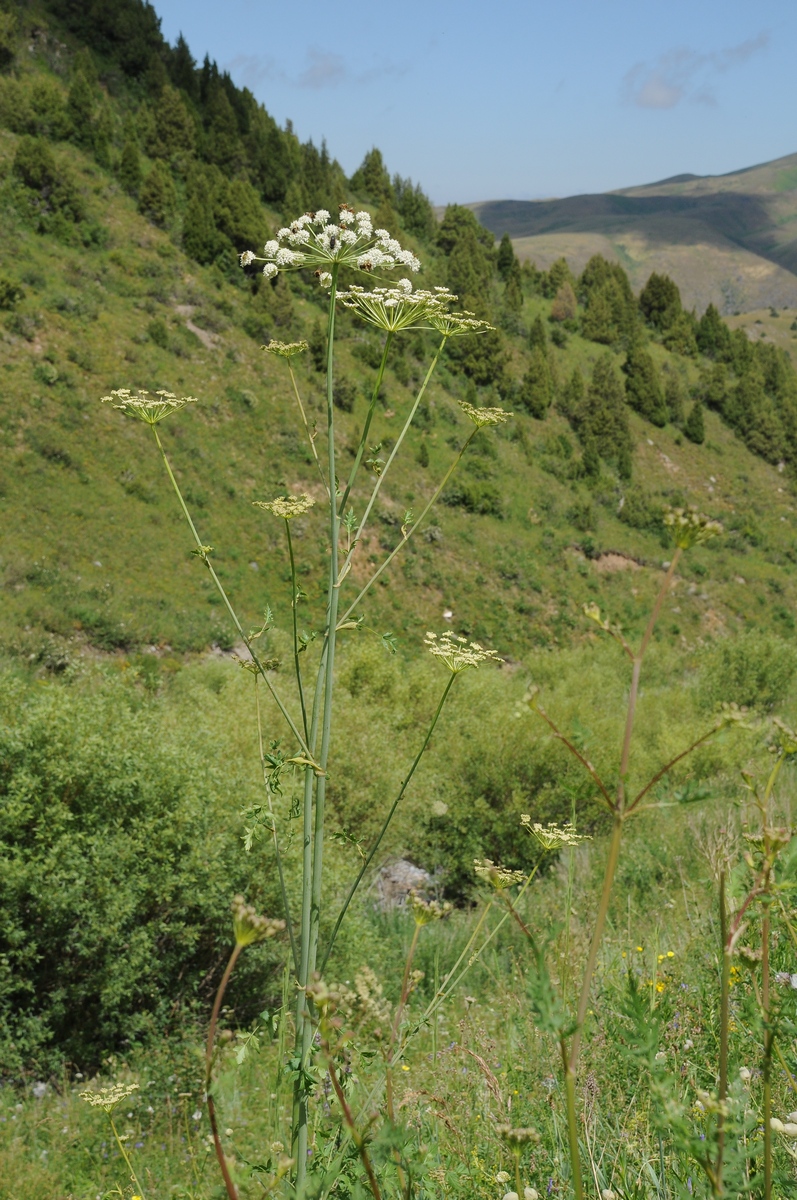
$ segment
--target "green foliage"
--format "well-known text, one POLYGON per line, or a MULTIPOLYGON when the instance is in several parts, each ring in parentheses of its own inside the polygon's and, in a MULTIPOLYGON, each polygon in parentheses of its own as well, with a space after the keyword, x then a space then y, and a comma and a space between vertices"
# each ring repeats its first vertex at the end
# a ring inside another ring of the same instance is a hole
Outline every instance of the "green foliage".
POLYGON ((508 232, 502 236, 496 256, 496 266, 499 277, 505 284, 508 280, 511 272, 517 261, 512 242, 508 232))
POLYGON ((668 412, 662 391, 658 373, 652 358, 639 343, 634 343, 629 349, 623 368, 627 401, 632 408, 656 426, 665 427, 668 417, 668 412))
MULTIPOLYGON (((45 1072, 66 1057, 90 1070, 109 1046, 149 1035, 169 1018, 175 1002, 189 1014, 196 1001, 206 1001, 207 969, 229 942, 226 914, 234 891, 255 892, 258 856, 244 860, 237 846, 236 812, 224 812, 231 764, 220 746, 212 753, 208 729, 197 737, 189 706, 171 733, 162 725, 158 701, 143 704, 137 689, 120 680, 97 681, 95 688, 55 686, 30 693, 11 677, 3 686, 2 758, 2 819, 0 823, 3 970, 0 992, 4 1031, 0 1044, 3 1072, 17 1074, 25 1061, 45 1072)), ((241 1003, 262 1003, 268 959, 257 954, 238 981, 241 1003)), ((213 710, 212 696, 193 696, 198 709, 213 710)))
POLYGON ((518 398, 525 411, 538 420, 544 419, 552 403, 554 391, 550 368, 546 352, 536 346, 532 352, 530 364, 523 378, 518 398))
POLYGON ((393 193, 389 173, 385 166, 381 151, 374 146, 366 155, 361 165, 351 177, 351 185, 353 189, 372 202, 377 204, 386 199, 393 200, 393 193))
POLYGON ((0 310, 11 310, 23 299, 25 294, 23 289, 5 276, 0 276, 0 310))
POLYGON ((668 330, 676 323, 682 314, 682 307, 680 293, 676 284, 669 276, 652 273, 639 297, 640 308, 647 323, 660 332, 668 330))
POLYGON ((81 147, 91 149, 94 143, 93 128, 94 123, 93 119, 95 103, 93 90, 83 71, 77 71, 73 77, 68 94, 66 107, 67 115, 72 132, 72 139, 81 147))
POLYGON ((412 235, 425 241, 431 241, 436 233, 437 225, 433 207, 427 195, 422 190, 420 184, 413 185, 412 179, 403 179, 397 175, 393 179, 392 185, 396 208, 400 215, 403 226, 412 235))
POLYGON ((602 458, 616 466, 623 477, 630 476, 631 440, 625 402, 624 387, 611 354, 607 352, 596 361, 586 395, 572 415, 571 420, 584 446, 591 443, 602 458))
POLYGON ((702 445, 705 439, 705 432, 703 411, 703 407, 699 399, 693 406, 684 425, 684 434, 689 441, 697 445, 702 445))
POLYGON ((667 410, 669 420, 679 425, 683 419, 684 412, 685 389, 680 373, 671 370, 665 375, 664 386, 664 400, 667 410))
POLYGON ((44 140, 25 136, 21 139, 17 147, 13 163, 13 173, 26 190, 27 207, 35 221, 39 232, 60 232, 64 222, 75 224, 85 216, 84 204, 71 174, 63 164, 57 165, 50 149, 44 140))
POLYGON ((587 307, 581 321, 583 335, 589 339, 604 344, 611 344, 621 338, 633 338, 638 324, 638 306, 631 290, 627 275, 619 264, 609 262, 600 255, 595 255, 587 263, 578 282, 578 295, 587 307))
POLYGON ((156 161, 147 175, 141 188, 138 203, 139 211, 155 225, 165 226, 176 216, 177 202, 177 195, 173 179, 170 172, 160 161, 156 161))
POLYGON ((17 24, 15 16, 12 12, 0 11, 0 71, 5 69, 13 63, 16 53, 16 42, 17 24))
POLYGON ((770 710, 782 702, 788 693, 797 670, 797 653, 792 644, 773 635, 753 630, 749 630, 723 640, 704 651, 699 694, 704 707, 712 708, 724 703, 733 703, 762 711, 770 710))
POLYGON ((137 145, 133 140, 125 140, 119 162, 118 173, 120 182, 125 191, 136 196, 141 185, 142 175, 140 157, 137 145))
POLYGON ((166 85, 162 90, 155 105, 152 134, 146 148, 150 157, 171 160, 177 156, 191 154, 194 149, 196 140, 196 131, 194 121, 180 93, 176 88, 166 85))
POLYGON ((538 313, 532 322, 529 334, 529 346, 532 351, 539 349, 545 352, 547 348, 548 337, 545 325, 541 317, 538 313))

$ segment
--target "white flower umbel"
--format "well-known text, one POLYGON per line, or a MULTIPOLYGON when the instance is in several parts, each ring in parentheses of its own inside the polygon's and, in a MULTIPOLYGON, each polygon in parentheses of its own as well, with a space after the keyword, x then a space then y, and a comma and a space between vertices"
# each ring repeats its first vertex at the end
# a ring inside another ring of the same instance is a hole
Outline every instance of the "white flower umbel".
POLYGON ((355 285, 337 295, 345 307, 355 312, 368 323, 388 332, 432 327, 432 317, 446 317, 447 307, 458 298, 445 288, 436 288, 432 291, 420 290, 413 292, 411 281, 402 278, 394 288, 377 288, 370 292, 355 285))
POLYGON ((511 417, 512 413, 497 407, 478 408, 463 400, 456 401, 464 413, 478 428, 498 425, 504 423, 511 417))
POLYGON ((446 631, 441 635, 428 631, 425 637, 426 646, 431 654, 443 660, 454 675, 469 668, 478 668, 482 662, 489 661, 502 662, 501 658, 495 651, 483 648, 478 642, 468 642, 466 638, 456 635, 451 631, 446 631))
POLYGON ((528 830, 544 850, 553 850, 565 846, 573 847, 585 840, 592 840, 588 835, 578 835, 572 822, 567 822, 562 827, 550 822, 545 826, 538 822, 533 822, 529 814, 521 814, 520 823, 528 830))
POLYGON ((163 390, 158 390, 153 398, 145 389, 133 392, 129 389, 117 389, 101 399, 101 403, 110 403, 116 408, 143 421, 150 425, 154 425, 172 413, 181 410, 186 404, 199 402, 191 396, 179 398, 174 394, 163 390))
POLYGON ((405 249, 384 229, 373 230, 370 214, 365 211, 356 212, 347 205, 341 205, 337 223, 333 223, 327 210, 304 214, 282 229, 265 244, 263 256, 246 250, 240 257, 241 266, 247 266, 255 262, 263 262, 263 275, 272 279, 279 271, 305 269, 315 271, 323 284, 331 283, 331 267, 344 266, 367 273, 388 273, 399 267, 415 272, 420 269, 420 262, 412 252, 405 249))
POLYGON ((447 338, 486 333, 495 329, 487 322, 476 318, 473 313, 466 310, 464 312, 454 313, 435 314, 430 320, 430 324, 447 338))
POLYGON ((693 506, 688 508, 670 508, 665 511, 663 522, 675 545, 682 550, 701 544, 723 533, 723 527, 721 523, 698 512, 697 508, 693 506))
POLYGON ((273 340, 260 348, 267 352, 278 357, 289 359, 308 350, 308 345, 307 341, 302 341, 291 343, 286 343, 273 340))

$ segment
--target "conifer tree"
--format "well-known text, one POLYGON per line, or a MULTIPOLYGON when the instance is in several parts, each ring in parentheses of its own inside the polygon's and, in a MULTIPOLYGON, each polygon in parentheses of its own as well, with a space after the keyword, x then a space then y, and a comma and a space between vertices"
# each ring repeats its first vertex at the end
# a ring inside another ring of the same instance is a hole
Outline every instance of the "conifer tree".
POLYGON ((190 195, 184 215, 182 240, 185 253, 199 263, 208 264, 214 260, 220 247, 212 210, 207 192, 196 190, 190 195))
POLYGON ((664 398, 670 422, 677 424, 682 422, 684 414, 684 387, 680 374, 671 370, 666 377, 664 392, 664 398))
POLYGON ((584 447, 592 440, 600 457, 616 465, 619 473, 626 478, 630 476, 632 446, 623 385, 612 354, 606 352, 595 363, 590 383, 583 400, 571 419, 584 447))
POLYGON ((504 233, 499 246, 496 258, 496 265, 499 277, 502 281, 507 282, 509 278, 511 270, 517 261, 512 242, 508 233, 504 233))
POLYGON ((606 345, 612 345, 618 338, 619 332, 614 320, 614 315, 610 301, 604 291, 596 291, 590 295, 586 310, 581 319, 581 330, 584 337, 595 342, 606 345))
POLYGON ((704 419, 702 403, 698 400, 694 404, 684 425, 684 434, 688 440, 697 445, 702 445, 705 439, 704 419))
POLYGON ((125 191, 132 195, 136 195, 141 184, 142 176, 140 158, 137 145, 134 140, 125 140, 123 147, 118 169, 119 180, 125 191))
POLYGON ((504 291, 504 305, 509 313, 517 317, 522 311, 524 303, 520 267, 516 259, 510 270, 504 291))
POLYGON ((662 341, 665 347, 672 352, 683 356, 692 357, 698 355, 698 349, 696 337, 697 323, 693 313, 682 311, 677 317, 664 331, 662 341))
POLYGON ((637 343, 630 347, 623 368, 627 401, 634 410, 658 427, 666 425, 668 414, 655 365, 650 355, 637 343))
POLYGON ((577 311, 577 302, 573 287, 569 281, 565 281, 558 289, 553 301, 551 312, 552 319, 558 322, 575 319, 577 311))
POLYGON ((85 74, 80 70, 74 74, 70 87, 67 99, 67 112, 72 131, 72 139, 77 145, 87 148, 93 148, 93 123, 94 101, 93 90, 85 74))
POLYGON ((577 413, 584 398, 585 392, 584 380, 580 369, 576 367, 562 390, 557 406, 564 416, 570 419, 577 413))
POLYGON ((646 321, 657 330, 662 331, 670 328, 681 315, 682 307, 679 289, 669 276, 652 273, 639 297, 639 304, 646 321))
POLYGON ((378 204, 381 200, 386 199, 391 202, 394 198, 389 173, 385 165, 381 151, 374 146, 366 155, 361 165, 351 177, 350 184, 354 191, 359 192, 373 202, 378 204))
POLYGON ((597 478, 600 474, 600 458, 595 440, 594 438, 587 436, 584 442, 582 457, 582 468, 585 476, 589 478, 597 478))
POLYGON ((139 210, 156 225, 166 225, 174 217, 177 205, 177 196, 174 183, 169 171, 160 161, 156 161, 147 176, 141 188, 139 199, 139 210))
POLYGON ((538 313, 531 325, 529 336, 529 345, 532 350, 536 348, 541 349, 544 353, 547 349, 548 335, 542 318, 538 313))
POLYGON ((228 175, 240 169, 245 161, 245 157, 240 137, 236 115, 226 91, 219 82, 211 89, 206 108, 207 131, 205 136, 204 153, 207 160, 216 165, 228 175))
POLYGON ((520 391, 520 402, 528 413, 539 420, 544 419, 553 400, 553 383, 546 353, 540 347, 535 347, 532 353, 529 367, 523 378, 520 391))
POLYGON ((154 132, 147 149, 152 157, 170 160, 178 155, 187 155, 193 152, 196 139, 196 128, 192 117, 179 91, 174 87, 166 85, 161 92, 154 110, 154 132))
POLYGON ((698 323, 697 332, 697 344, 701 353, 713 358, 726 359, 731 349, 731 334, 727 325, 723 322, 717 309, 714 304, 709 304, 705 312, 698 323))
POLYGON ((422 438, 418 451, 417 460, 419 466, 424 469, 428 468, 430 461, 429 451, 426 438, 422 438))

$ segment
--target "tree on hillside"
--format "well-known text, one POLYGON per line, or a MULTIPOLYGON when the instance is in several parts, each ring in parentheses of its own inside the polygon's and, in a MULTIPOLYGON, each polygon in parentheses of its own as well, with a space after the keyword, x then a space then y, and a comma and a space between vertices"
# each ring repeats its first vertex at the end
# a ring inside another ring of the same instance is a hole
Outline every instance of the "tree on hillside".
POLYGON ((684 434, 688 440, 697 445, 702 445, 705 439, 705 435, 703 409, 702 403, 698 400, 694 404, 684 425, 684 434))
POLYGON ((668 415, 657 371, 652 358, 637 342, 630 347, 623 368, 627 401, 634 410, 658 427, 666 425, 668 415))
POLYGON ((210 91, 205 108, 204 158, 227 173, 237 172, 245 163, 246 157, 240 136, 237 117, 226 89, 221 82, 217 81, 210 91))
POLYGON ((508 233, 504 233, 501 239, 496 258, 496 265, 499 277, 503 282, 507 282, 511 271, 517 261, 512 242, 508 233))
POLYGON ((548 299, 553 299, 564 284, 568 284, 575 288, 576 281, 565 258, 560 256, 551 266, 547 272, 543 273, 541 280, 542 293, 548 299))
POLYGON ((728 375, 726 366, 721 361, 702 367, 696 387, 695 394, 707 407, 724 415, 725 411, 728 391, 728 375))
POLYGON ((638 306, 626 274, 620 264, 608 262, 602 255, 595 255, 589 260, 578 282, 577 293, 587 309, 582 318, 582 331, 585 337, 604 344, 610 344, 622 337, 630 339, 634 337, 638 326, 638 306))
POLYGON ((520 403, 529 414, 539 420, 544 419, 553 400, 554 390, 547 354, 538 346, 532 352, 530 364, 522 380, 519 396, 520 403))
POLYGON ((154 119, 152 132, 146 148, 151 157, 169 160, 178 155, 188 155, 193 152, 196 140, 196 129, 194 121, 179 91, 174 87, 166 85, 162 90, 155 106, 153 114, 154 119))
POLYGON ((519 263, 515 260, 508 275, 504 292, 504 305, 509 314, 517 317, 522 311, 524 301, 522 287, 522 280, 519 263))
POLYGON ((367 152, 361 165, 351 177, 350 182, 352 189, 377 204, 385 198, 392 201, 394 197, 389 174, 385 165, 381 151, 374 147, 367 152))
POLYGON ((727 359, 730 351, 731 333, 714 304, 709 304, 705 312, 698 322, 697 335, 697 344, 701 353, 712 358, 727 359))
POLYGON ((784 432, 772 400, 765 391, 763 374, 757 369, 753 369, 743 376, 727 397, 723 414, 728 422, 741 436, 751 450, 773 464, 783 457, 785 439, 784 432))
POLYGON ((570 377, 562 389, 557 405, 558 410, 568 419, 572 419, 578 412, 585 395, 585 388, 583 376, 579 368, 575 366, 570 377))
POLYGON ((177 89, 186 93, 190 100, 196 103, 199 98, 199 89, 196 74, 196 64, 187 43, 181 31, 173 49, 168 67, 170 77, 172 82, 177 89))
POLYGON ((662 341, 665 347, 672 352, 687 357, 694 357, 699 353, 696 339, 697 327, 697 322, 694 314, 682 311, 674 321, 666 329, 663 334, 662 341))
POLYGON ((654 328, 661 332, 670 328, 682 313, 682 307, 680 293, 678 287, 670 277, 664 274, 652 273, 639 297, 639 305, 646 321, 654 328))
POLYGON ((73 77, 67 98, 67 113, 72 132, 72 140, 84 149, 92 149, 94 144, 93 120, 95 104, 93 89, 83 71, 77 71, 73 77))
POLYGON ((625 400, 624 387, 612 354, 607 352, 596 361, 589 386, 583 400, 571 419, 584 448, 592 441, 600 456, 607 461, 614 464, 622 477, 630 478, 632 445, 625 400))
POLYGON ((120 183, 126 192, 132 195, 136 195, 140 187, 142 178, 141 162, 136 141, 128 139, 124 143, 118 167, 118 175, 120 183))
POLYGON ((392 184, 396 207, 405 229, 410 233, 424 240, 431 240, 436 233, 437 223, 431 202, 419 184, 414 185, 411 179, 403 179, 395 174, 392 184))
POLYGON ((670 421, 675 424, 679 424, 683 421, 684 411, 685 389, 680 374, 676 371, 672 370, 667 372, 665 379, 664 400, 670 421))
POLYGON ((566 280, 559 288, 554 298, 551 310, 551 317, 554 321, 561 322, 574 319, 577 313, 577 303, 575 294, 572 284, 566 280))
POLYGON ((138 207, 140 212, 156 225, 165 226, 174 217, 177 206, 177 194, 171 174, 161 161, 156 161, 147 176, 141 188, 138 207))
POLYGON ((539 348, 545 352, 547 349, 548 335, 542 317, 538 314, 532 323, 529 334, 529 345, 531 349, 539 348))

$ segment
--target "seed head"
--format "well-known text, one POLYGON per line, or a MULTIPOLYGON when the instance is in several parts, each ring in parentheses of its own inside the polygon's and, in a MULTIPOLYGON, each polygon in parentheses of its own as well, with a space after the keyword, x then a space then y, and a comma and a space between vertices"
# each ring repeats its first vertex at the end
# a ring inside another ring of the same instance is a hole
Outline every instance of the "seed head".
POLYGON ((164 390, 157 391, 153 399, 145 389, 132 392, 128 389, 118 389, 101 398, 101 403, 110 403, 114 407, 153 426, 170 414, 183 408, 186 404, 199 402, 191 396, 179 398, 174 394, 164 390))
POLYGON ((529 1127, 516 1128, 506 1124, 498 1124, 496 1128, 496 1132, 512 1151, 518 1151, 524 1146, 532 1142, 539 1142, 540 1134, 536 1129, 529 1127))
POLYGON ((695 545, 701 544, 722 533, 724 528, 721 523, 699 513, 696 507, 692 506, 686 508, 669 508, 664 511, 663 522, 675 545, 684 551, 695 545))
POLYGON ((452 631, 446 631, 440 636, 433 632, 427 632, 424 643, 431 654, 443 660, 452 672, 456 674, 469 668, 478 668, 483 661, 501 662, 500 656, 494 651, 485 649, 477 642, 468 643, 466 638, 455 635, 452 631))
POLYGON ((448 338, 485 333, 494 329, 488 322, 476 318, 472 312, 466 311, 456 313, 437 313, 430 317, 430 325, 448 338))
POLYGON ((266 917, 258 914, 253 906, 247 905, 243 896, 239 894, 235 896, 232 902, 233 926, 236 943, 239 947, 244 947, 264 939, 272 937, 285 928, 285 921, 266 917))
POLYGON ((288 496, 280 497, 268 502, 257 501, 252 504, 262 509, 270 511, 274 515, 288 520, 305 514, 316 503, 307 493, 303 493, 298 496, 288 496))

